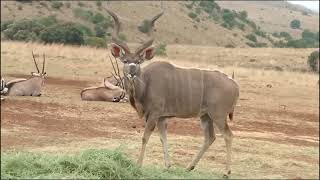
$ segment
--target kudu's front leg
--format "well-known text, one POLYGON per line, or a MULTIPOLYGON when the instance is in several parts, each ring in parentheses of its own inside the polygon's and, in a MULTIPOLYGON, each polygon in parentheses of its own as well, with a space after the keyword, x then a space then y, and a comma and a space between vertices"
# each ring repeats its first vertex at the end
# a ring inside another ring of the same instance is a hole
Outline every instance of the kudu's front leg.
POLYGON ((156 125, 156 123, 154 119, 152 119, 148 118, 146 123, 145 124, 145 128, 144 133, 142 139, 142 146, 140 154, 138 161, 138 165, 141 166, 142 166, 142 164, 145 152, 146 144, 147 144, 150 137, 156 125))
POLYGON ((165 165, 167 169, 170 168, 171 165, 169 156, 167 140, 167 124, 165 119, 163 118, 164 119, 159 119, 159 121, 157 123, 157 127, 159 132, 160 138, 163 148, 164 157, 165 165))

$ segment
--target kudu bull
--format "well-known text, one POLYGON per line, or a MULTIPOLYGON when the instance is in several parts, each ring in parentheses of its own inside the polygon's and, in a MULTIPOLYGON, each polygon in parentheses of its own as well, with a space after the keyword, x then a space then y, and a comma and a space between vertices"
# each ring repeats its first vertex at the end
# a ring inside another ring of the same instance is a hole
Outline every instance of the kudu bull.
POLYGON ((166 119, 171 117, 186 118, 195 117, 199 116, 201 120, 201 126, 204 130, 204 143, 198 153, 187 167, 187 170, 192 170, 212 143, 216 139, 214 127, 217 127, 223 135, 226 144, 227 154, 226 168, 227 174, 231 173, 230 165, 231 163, 231 148, 233 135, 227 123, 227 116, 232 120, 234 110, 239 94, 239 88, 236 82, 224 74, 218 71, 214 71, 195 69, 189 69, 177 67, 167 62, 154 62, 141 69, 140 66, 145 60, 150 60, 154 57, 155 49, 151 46, 154 40, 152 36, 153 28, 155 22, 163 13, 158 14, 149 21, 149 39, 146 41, 132 53, 125 42, 120 40, 118 36, 121 24, 116 14, 109 10, 106 11, 112 16, 115 23, 115 29, 112 35, 111 53, 115 58, 119 58, 124 65, 123 68, 125 88, 129 96, 130 103, 138 113, 139 117, 145 117, 145 128, 142 140, 142 146, 138 162, 141 166, 143 161, 147 142, 156 125, 158 129, 163 148, 165 166, 169 169, 170 165, 167 141, 167 130, 166 119))
POLYGON ((114 65, 110 57, 109 58, 111 63, 114 71, 114 75, 111 71, 112 76, 104 78, 102 84, 99 86, 95 87, 89 87, 82 90, 80 94, 81 95, 81 99, 87 101, 101 101, 118 102, 123 99, 125 98, 125 93, 123 85, 123 79, 120 74, 120 73, 117 61, 116 63, 117 67, 117 72, 114 65))
POLYGON ((15 79, 10 81, 5 85, 8 89, 7 93, 4 95, 13 96, 41 96, 41 89, 44 84, 44 81, 47 75, 45 71, 45 56, 43 53, 43 60, 42 71, 40 72, 36 61, 33 52, 32 53, 32 54, 35 66, 37 70, 37 74, 36 72, 31 72, 32 77, 28 79, 15 79))

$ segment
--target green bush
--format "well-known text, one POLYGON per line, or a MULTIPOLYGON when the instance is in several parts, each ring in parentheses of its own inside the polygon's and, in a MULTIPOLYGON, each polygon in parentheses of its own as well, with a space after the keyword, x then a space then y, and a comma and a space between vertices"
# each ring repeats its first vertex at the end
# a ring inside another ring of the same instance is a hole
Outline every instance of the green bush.
POLYGON ((17 2, 28 3, 32 3, 32 0, 16 0, 17 2))
POLYGON ((307 62, 310 67, 312 71, 317 72, 319 72, 319 51, 316 51, 312 52, 308 58, 308 62, 307 62))
POLYGON ((93 47, 99 47, 97 48, 103 47, 107 47, 107 44, 105 39, 97 37, 87 37, 85 40, 85 44, 93 47))
POLYGON ((286 43, 286 47, 301 48, 308 48, 312 47, 311 44, 310 44, 306 41, 303 39, 299 39, 297 40, 290 40, 286 43))
POLYGON ((150 24, 149 20, 144 20, 142 23, 142 25, 138 26, 138 30, 143 33, 145 33, 149 32, 150 29, 149 22, 150 24))
POLYGON ((56 15, 49 15, 51 16, 44 17, 39 19, 38 22, 43 25, 47 27, 57 23, 58 21, 56 17, 56 15))
POLYGON ((195 19, 197 16, 197 14, 193 12, 189 12, 191 13, 188 13, 188 16, 193 19, 195 19))
POLYGON ((233 12, 227 9, 225 9, 224 8, 222 17, 224 22, 224 27, 231 28, 232 28, 237 24, 235 20, 235 16, 233 12))
POLYGON ((265 38, 266 36, 266 32, 260 30, 256 30, 253 32, 257 35, 265 38))
POLYGON ((292 40, 292 38, 290 34, 286 32, 280 32, 279 36, 285 38, 288 42, 288 40, 292 40))
POLYGON ((156 46, 155 51, 155 55, 163 56, 167 56, 166 51, 166 44, 164 43, 160 43, 160 44, 156 46))
POLYGON ((91 19, 91 21, 95 24, 102 22, 106 19, 105 18, 101 13, 96 13, 91 19))
POLYGON ((93 16, 93 12, 89 10, 85 10, 81 8, 75 8, 73 11, 74 16, 81 19, 89 21, 91 20, 93 16))
POLYGON ((249 34, 245 36, 246 38, 254 42, 257 42, 256 36, 253 34, 249 34))
POLYGON ((101 7, 102 6, 102 2, 100 1, 96 1, 96 5, 97 7, 101 7))
POLYGON ((32 32, 34 33, 38 36, 40 33, 44 28, 44 26, 43 25, 39 23, 34 20, 28 20, 24 19, 15 22, 7 26, 7 29, 2 32, 4 32, 4 36, 9 39, 14 40, 15 40, 15 37, 19 37, 20 38, 24 36, 22 35, 17 36, 16 34, 21 30, 26 30, 21 32, 21 33, 25 34, 25 31, 29 31, 31 34, 32 32))
POLYGON ((44 42, 49 43, 61 43, 74 44, 79 45, 84 43, 84 36, 82 32, 77 27, 75 23, 60 23, 55 25, 54 25, 42 31, 40 35, 40 39, 44 42))
POLYGON ((305 29, 302 33, 302 38, 305 39, 310 39, 319 40, 319 33, 317 36, 317 33, 314 33, 309 30, 310 29, 305 29))
POLYGON ((248 16, 247 11, 240 11, 239 14, 240 19, 244 20, 247 19, 248 16))
POLYGON ((290 27, 293 29, 300 29, 301 24, 299 20, 295 19, 296 20, 292 20, 290 24, 290 27))
POLYGON ((246 44, 251 47, 267 47, 267 44, 266 43, 254 42, 256 43, 248 42, 246 44))
POLYGON ((7 29, 9 25, 13 23, 13 20, 4 20, 6 21, 1 21, 1 32, 7 29))
POLYGON ((99 23, 97 24, 96 24, 94 28, 96 37, 104 38, 106 34, 106 28, 105 28, 103 23, 99 23))
POLYGON ((63 5, 63 3, 59 1, 52 1, 51 3, 51 7, 54 9, 60 9, 63 5))
POLYGON ((207 1, 200 1, 199 4, 200 7, 203 8, 203 9, 206 13, 211 14, 215 11, 214 10, 219 8, 219 7, 213 0, 209 0, 207 1))
POLYGON ((185 5, 188 9, 192 9, 193 5, 194 4, 185 4, 185 5))
POLYGON ((93 36, 93 31, 92 33, 91 29, 84 25, 77 23, 79 24, 75 24, 75 27, 82 32, 84 36, 93 36))

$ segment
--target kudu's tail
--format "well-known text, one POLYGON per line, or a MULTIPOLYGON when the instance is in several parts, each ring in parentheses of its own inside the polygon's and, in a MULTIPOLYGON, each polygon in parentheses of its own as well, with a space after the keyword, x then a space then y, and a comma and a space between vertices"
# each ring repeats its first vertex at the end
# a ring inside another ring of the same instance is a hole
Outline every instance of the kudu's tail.
MULTIPOLYGON (((231 113, 228 114, 230 115, 228 115, 231 122, 233 119, 234 108, 233 108, 231 113)), ((234 70, 232 74, 232 79, 234 79, 234 70)))
POLYGON ((233 110, 230 114, 229 112, 229 118, 231 122, 233 119, 233 110))

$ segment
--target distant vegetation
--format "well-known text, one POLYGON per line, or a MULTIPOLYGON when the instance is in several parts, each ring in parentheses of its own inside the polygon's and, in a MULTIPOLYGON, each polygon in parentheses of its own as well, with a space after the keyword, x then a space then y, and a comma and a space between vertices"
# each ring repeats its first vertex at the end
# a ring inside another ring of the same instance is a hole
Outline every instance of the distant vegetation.
POLYGON ((150 23, 149 20, 144 20, 140 26, 138 26, 138 30, 143 33, 145 33, 149 32, 149 26, 150 28, 149 23, 150 23))
POLYGON ((296 20, 292 20, 290 24, 290 27, 293 29, 300 29, 301 24, 300 21, 295 19, 296 20))
POLYGON ((160 44, 156 46, 155 54, 161 56, 167 56, 166 49, 166 44, 164 43, 160 43, 160 44))
POLYGON ((52 1, 51 3, 51 7, 54 9, 59 9, 63 6, 63 2, 57 1, 52 1))
POLYGON ((313 52, 312 52, 308 58, 308 65, 310 66, 311 70, 315 72, 319 72, 319 51, 315 51, 313 52))
POLYGON ((283 48, 283 47, 302 48, 315 48, 319 47, 319 32, 315 33, 307 29, 305 29, 302 33, 300 39, 293 39, 290 35, 289 33, 285 32, 278 33, 274 33, 272 34, 274 37, 283 38, 285 39, 273 42, 274 46, 277 47, 283 48))
MULTIPOLYGON (((95 13, 88 10, 84 10, 80 8, 77 8, 72 11, 76 17, 94 24, 93 30, 87 26, 83 24, 65 21, 57 19, 56 16, 49 16, 41 18, 33 19, 29 20, 25 19, 13 21, 14 20, 2 21, 1 24, 1 32, 3 32, 5 38, 12 40, 27 41, 37 41, 47 43, 59 43, 79 45, 88 45, 98 47, 106 47, 108 36, 107 29, 113 26, 111 20, 109 16, 105 16, 100 13, 95 13)), ((127 39, 123 33, 121 39, 127 39)), ((56 5, 56 9, 61 5, 56 5)), ((55 1, 51 4, 54 5, 55 1)))
POLYGON ((217 3, 212 0, 206 1, 194 1, 188 2, 184 5, 191 11, 187 14, 190 18, 198 22, 201 21, 200 20, 197 14, 203 13, 207 14, 208 20, 212 20, 220 24, 221 26, 230 30, 237 28, 243 31, 247 29, 252 31, 255 34, 250 34, 245 37, 253 42, 246 43, 251 47, 265 47, 268 45, 265 43, 261 43, 257 41, 256 35, 268 40, 271 38, 267 38, 267 33, 261 30, 259 26, 256 25, 254 21, 248 19, 248 14, 246 11, 242 11, 238 12, 233 10, 226 9, 222 9, 217 3))

